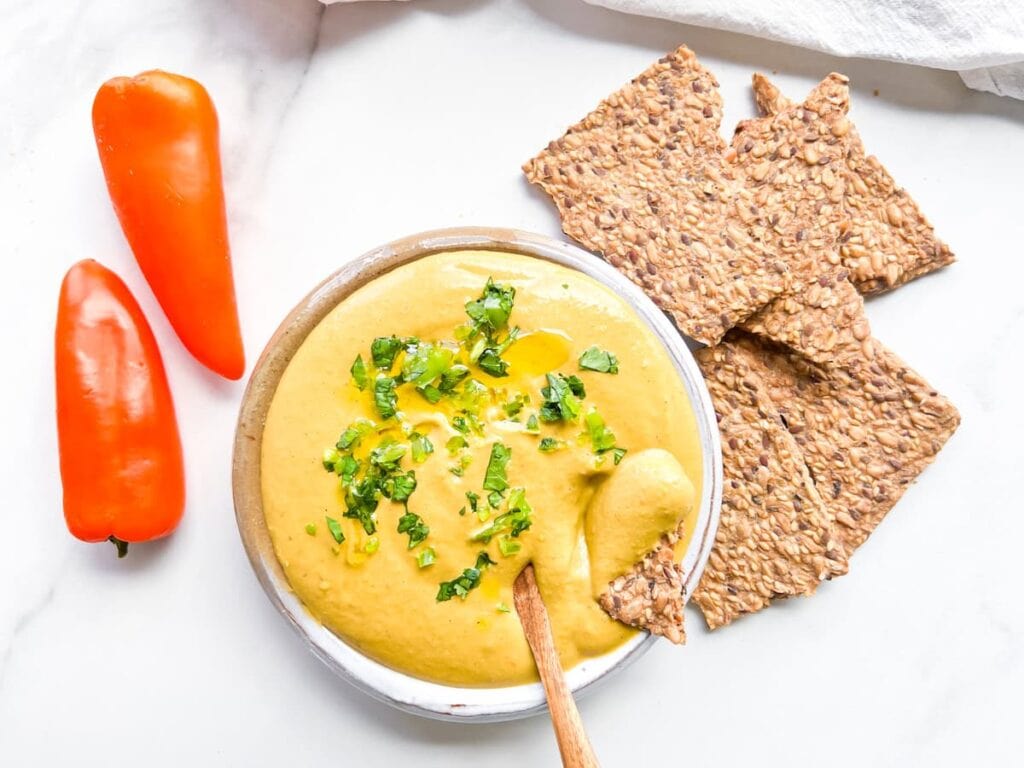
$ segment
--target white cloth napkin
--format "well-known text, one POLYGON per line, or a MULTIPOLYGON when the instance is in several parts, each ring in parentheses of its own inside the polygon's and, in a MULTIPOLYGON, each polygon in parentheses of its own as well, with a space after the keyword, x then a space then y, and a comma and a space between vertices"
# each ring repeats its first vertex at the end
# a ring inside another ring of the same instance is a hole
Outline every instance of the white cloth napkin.
POLYGON ((846 57, 874 58, 957 71, 968 87, 1024 100, 1024 0, 891 0, 885 3, 874 0, 585 0, 612 9, 762 37, 846 57))

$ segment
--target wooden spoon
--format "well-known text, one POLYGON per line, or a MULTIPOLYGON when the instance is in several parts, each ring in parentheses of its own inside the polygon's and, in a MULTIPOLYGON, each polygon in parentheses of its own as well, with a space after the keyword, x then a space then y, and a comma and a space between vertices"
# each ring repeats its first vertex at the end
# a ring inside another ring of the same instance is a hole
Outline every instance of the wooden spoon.
POLYGON ((555 645, 547 612, 538 588, 532 563, 519 574, 514 584, 514 603, 543 684, 548 702, 550 714, 563 764, 567 768, 599 768, 599 764, 588 738, 572 694, 566 682, 555 645))

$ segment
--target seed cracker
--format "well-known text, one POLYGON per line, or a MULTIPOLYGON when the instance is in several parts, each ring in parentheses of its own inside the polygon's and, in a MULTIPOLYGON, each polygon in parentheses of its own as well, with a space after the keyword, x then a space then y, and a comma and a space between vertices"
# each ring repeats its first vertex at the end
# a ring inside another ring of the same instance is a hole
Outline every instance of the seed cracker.
POLYGON ((955 407, 879 341, 870 339, 863 356, 838 366, 819 366, 794 353, 741 334, 732 334, 723 344, 742 352, 767 388, 770 398, 798 445, 819 492, 836 523, 835 535, 850 553, 863 544, 908 487, 932 460, 959 425, 960 417, 955 407))
POLYGON ((688 48, 682 47, 663 58, 609 98, 523 167, 528 179, 542 188, 555 202, 566 234, 601 255, 643 288, 673 318, 684 333, 707 344, 715 344, 726 331, 790 287, 789 264, 751 237, 742 218, 753 204, 752 195, 723 158, 724 143, 719 134, 721 103, 717 82, 688 48))
POLYGON ((834 73, 822 81, 802 104, 784 103, 771 115, 739 123, 727 156, 753 189, 755 204, 750 210, 756 236, 790 264, 793 278, 790 290, 743 323, 744 328, 782 343, 817 361, 827 362, 848 354, 859 355, 861 343, 871 334, 861 297, 848 279, 850 273, 840 262, 840 238, 848 217, 843 206, 847 175, 842 170, 846 147, 835 134, 838 126, 846 125, 849 102, 848 78, 834 73))
POLYGON ((682 569, 675 559, 674 547, 679 538, 676 532, 664 536, 658 547, 633 567, 629 573, 618 577, 609 585, 609 590, 600 596, 599 604, 611 617, 628 625, 647 630, 654 634, 663 636, 678 644, 685 644, 684 609, 685 580, 682 569))
POLYGON ((693 598, 711 630, 724 625, 743 614, 761 610, 778 598, 812 594, 822 580, 847 572, 847 553, 833 536, 833 524, 792 435, 787 431, 746 349, 725 342, 717 347, 702 349, 696 354, 713 398, 722 437, 724 488, 719 528, 709 560, 693 598))
MULTIPOLYGON (((833 134, 843 142, 846 157, 847 183, 844 206, 849 217, 849 224, 841 239, 840 253, 858 288, 865 295, 888 290, 953 262, 955 258, 948 246, 936 237, 934 230, 913 199, 893 179, 876 157, 867 155, 860 136, 849 120, 834 125, 833 134)), ((752 77, 755 101, 763 114, 771 116, 791 108, 792 104, 764 75, 756 74, 752 77)))

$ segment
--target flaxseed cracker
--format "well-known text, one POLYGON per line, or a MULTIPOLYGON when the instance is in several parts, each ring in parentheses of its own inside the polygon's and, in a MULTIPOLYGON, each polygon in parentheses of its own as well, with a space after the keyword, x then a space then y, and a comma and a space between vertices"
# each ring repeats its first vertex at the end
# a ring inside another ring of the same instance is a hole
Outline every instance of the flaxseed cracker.
MULTIPOLYGON (((847 120, 836 122, 832 134, 844 144, 847 179, 844 207, 849 218, 848 228, 842 233, 840 253, 853 281, 862 293, 871 294, 885 291, 954 262, 955 258, 948 246, 936 237, 934 230, 915 202, 893 179, 876 157, 867 155, 860 137, 853 124, 847 120)), ((753 81, 755 100, 762 113, 771 116, 790 108, 793 104, 762 74, 754 74, 753 81)))
POLYGON ((791 265, 792 282, 789 293, 775 300, 741 325, 746 329, 784 344, 819 362, 830 361, 849 354, 859 354, 861 342, 871 334, 861 297, 848 279, 849 271, 840 264, 840 237, 847 218, 843 205, 847 176, 842 169, 846 147, 834 134, 837 125, 845 124, 849 103, 848 78, 834 73, 820 83, 802 104, 783 104, 771 115, 739 123, 727 156, 752 189, 755 205, 750 209, 748 222, 757 238, 791 265))
POLYGON ((834 533, 850 554, 865 541, 908 487, 932 460, 959 425, 960 417, 955 407, 887 348, 873 338, 864 345, 864 354, 841 365, 821 366, 791 352, 735 331, 722 344, 728 348, 743 352, 798 445, 820 495, 836 523, 834 533))
POLYGON ((658 547, 633 566, 630 572, 616 578, 599 600, 600 605, 611 617, 628 625, 647 630, 654 634, 663 636, 678 644, 685 644, 684 605, 685 578, 681 566, 676 562, 674 547, 679 538, 675 532, 664 536, 658 547))
POLYGON ((741 216, 753 205, 753 196, 723 157, 724 143, 719 134, 721 103, 717 82, 686 47, 682 47, 663 58, 609 98, 523 167, 528 179, 542 188, 555 202, 566 234, 601 255, 642 287, 688 336, 713 345, 727 330, 788 289, 790 265, 752 238, 741 216))
POLYGON ((747 349, 726 343, 696 352, 713 400, 722 437, 724 482, 721 515, 715 542, 700 582, 692 597, 712 630, 724 625, 741 615, 762 609, 778 598, 812 594, 822 580, 847 572, 846 552, 832 534, 832 522, 792 435, 787 431, 747 349))

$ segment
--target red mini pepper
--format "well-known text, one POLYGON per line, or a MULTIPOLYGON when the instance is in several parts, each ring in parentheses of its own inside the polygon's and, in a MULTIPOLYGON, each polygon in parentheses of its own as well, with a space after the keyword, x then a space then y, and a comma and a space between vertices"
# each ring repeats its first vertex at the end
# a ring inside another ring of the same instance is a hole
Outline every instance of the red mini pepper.
POLYGON ((241 378, 245 364, 238 319, 227 230, 220 158, 217 113, 206 89, 193 79, 161 71, 149 71, 132 78, 118 77, 103 84, 96 95, 92 111, 94 133, 111 200, 136 259, 176 333, 193 356, 210 369, 229 379, 241 378))
POLYGON ((55 339, 56 402, 64 513, 68 528, 75 537, 90 542, 109 540, 116 544, 122 557, 129 542, 143 542, 172 533, 183 514, 185 491, 182 451, 172 398, 155 338, 136 300, 118 276, 95 261, 85 260, 74 265, 64 278, 59 301, 55 339))

